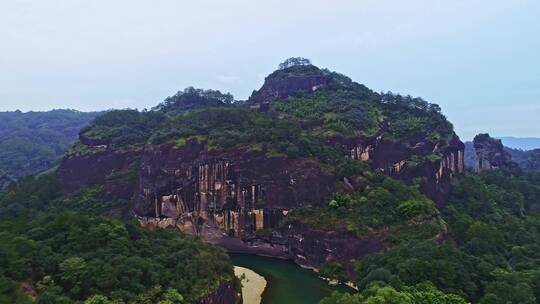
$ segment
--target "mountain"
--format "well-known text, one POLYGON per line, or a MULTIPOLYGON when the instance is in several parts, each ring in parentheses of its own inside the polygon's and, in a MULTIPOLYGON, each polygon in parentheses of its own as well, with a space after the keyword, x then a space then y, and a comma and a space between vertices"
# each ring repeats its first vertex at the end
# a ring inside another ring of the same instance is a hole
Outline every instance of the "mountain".
POLYGON ((119 199, 127 202, 121 210, 111 204, 115 214, 136 217, 144 227, 174 227, 189 235, 195 235, 229 249, 291 258, 306 266, 319 267, 329 260, 338 260, 349 274, 354 272, 352 260, 412 238, 429 224, 431 238, 442 237, 444 228, 436 207, 443 207, 449 194, 452 176, 463 172, 464 147, 438 106, 417 98, 389 93, 379 94, 341 74, 307 64, 285 66, 266 77, 264 84, 245 102, 233 102, 223 93, 189 88, 179 92, 148 113, 131 110, 111 111, 98 117, 79 134, 80 141, 67 153, 57 172, 65 188, 71 192, 98 186, 97 196, 110 201, 119 199), (349 204, 352 209, 344 214, 342 208, 349 204), (399 233, 405 230, 409 231, 408 237, 399 233))
MULTIPOLYGON (((101 114, 79 132, 79 140, 65 153, 58 168, 40 176, 20 179, 7 193, 0 193, 0 283, 0 302, 21 303, 33 297, 41 303, 153 303, 176 303, 233 304, 239 299, 238 283, 232 275, 232 264, 221 249, 289 259, 318 271, 321 277, 338 283, 353 282, 359 292, 335 293, 319 303, 389 303, 539 303, 540 284, 540 173, 516 167, 500 141, 481 133, 469 147, 479 158, 478 173, 465 169, 466 149, 439 107, 420 98, 389 93, 377 93, 339 73, 313 66, 306 58, 292 58, 280 65, 246 101, 235 101, 229 93, 190 88, 175 93, 150 111, 116 110, 101 114)), ((532 164, 540 163, 537 153, 528 158, 532 164)))
POLYGON ((11 112, 0 112, 0 191, 5 190, 10 183, 24 176, 37 174, 51 168, 56 165, 64 153, 76 141, 79 131, 100 113, 84 113, 72 110, 54 110, 47 112, 31 112, 23 113, 19 111, 11 112))
POLYGON ((540 138, 530 137, 496 137, 502 140, 503 144, 507 147, 514 149, 525 150, 529 150, 540 149, 540 138))

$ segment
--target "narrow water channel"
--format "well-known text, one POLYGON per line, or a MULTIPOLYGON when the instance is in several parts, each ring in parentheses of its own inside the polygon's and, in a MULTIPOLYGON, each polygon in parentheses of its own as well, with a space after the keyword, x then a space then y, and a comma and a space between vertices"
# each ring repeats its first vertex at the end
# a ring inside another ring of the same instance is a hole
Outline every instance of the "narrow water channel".
POLYGON ((262 297, 262 304, 315 304, 336 290, 347 292, 351 292, 353 290, 346 286, 330 286, 325 282, 318 278, 317 274, 310 270, 301 268, 291 261, 246 254, 242 254, 230 253, 233 264, 239 266, 249 268, 264 277, 267 281, 267 285, 262 297))

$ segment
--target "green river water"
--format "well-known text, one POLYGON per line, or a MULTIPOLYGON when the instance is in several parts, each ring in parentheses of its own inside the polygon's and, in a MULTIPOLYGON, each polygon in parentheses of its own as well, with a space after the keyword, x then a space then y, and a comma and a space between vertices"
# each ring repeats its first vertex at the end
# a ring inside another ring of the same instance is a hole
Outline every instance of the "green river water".
POLYGON ((291 261, 246 254, 241 254, 231 253, 229 254, 234 265, 251 269, 265 278, 268 283, 262 297, 263 299, 262 304, 316 304, 320 300, 331 293, 336 290, 348 292, 353 290, 346 286, 331 287, 324 281, 318 278, 317 274, 310 270, 301 268, 291 261))

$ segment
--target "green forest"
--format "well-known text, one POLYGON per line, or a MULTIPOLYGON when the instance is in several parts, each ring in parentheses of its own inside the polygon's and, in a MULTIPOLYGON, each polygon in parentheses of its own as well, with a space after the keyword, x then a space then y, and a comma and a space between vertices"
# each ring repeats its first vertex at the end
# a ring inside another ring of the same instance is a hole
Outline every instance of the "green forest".
MULTIPOLYGON (((468 172, 454 181, 454 187, 446 207, 441 213, 442 222, 448 230, 447 239, 437 242, 430 240, 399 238, 401 242, 386 252, 369 255, 356 262, 357 284, 361 291, 359 296, 336 294, 320 303, 324 304, 341 303, 466 303, 457 299, 457 295, 473 303, 489 304, 508 303, 536 303, 540 296, 540 254, 540 214, 538 214, 540 199, 540 174, 525 172, 519 169, 508 169, 486 172, 481 174, 468 172), (448 295, 443 296, 437 291, 433 291, 433 285, 448 295), (422 290, 427 290, 426 294, 422 295, 422 290), (448 298, 449 294, 456 295, 448 298)), ((333 275, 340 274, 335 271, 333 275)))
POLYGON ((16 187, 0 196, 0 303, 33 303, 36 296, 38 303, 58 304, 79 303, 89 304, 106 303, 161 304, 196 303, 204 296, 212 292, 222 283, 234 280, 229 258, 222 249, 187 238, 172 230, 159 229, 154 231, 142 229, 137 221, 122 221, 94 215, 99 210, 96 198, 87 193, 85 198, 78 194, 70 198, 63 198, 59 181, 53 173, 36 178, 30 177, 20 181, 16 187), (87 205, 84 210, 77 212, 68 202, 74 200, 87 205))
POLYGON ((85 113, 72 110, 53 110, 48 112, 30 112, 24 113, 19 111, 9 112, 0 112, 0 190, 5 189, 10 183, 24 176, 37 174, 49 169, 57 164, 63 155, 77 139, 80 130, 100 113, 85 113))

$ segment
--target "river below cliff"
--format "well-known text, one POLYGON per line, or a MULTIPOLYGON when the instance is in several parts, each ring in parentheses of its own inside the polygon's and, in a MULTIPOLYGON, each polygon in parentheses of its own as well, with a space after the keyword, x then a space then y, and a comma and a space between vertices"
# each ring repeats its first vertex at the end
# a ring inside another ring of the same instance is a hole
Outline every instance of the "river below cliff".
MULTIPOLYGON (((246 254, 231 253, 229 254, 234 265, 247 268, 252 270, 265 278, 267 284, 262 295, 262 304, 316 304, 323 298, 329 295, 336 290, 349 292, 353 290, 346 286, 330 286, 324 281, 318 278, 317 274, 310 270, 301 268, 292 261, 246 254)), ((243 303, 247 304, 253 303, 243 303)))

